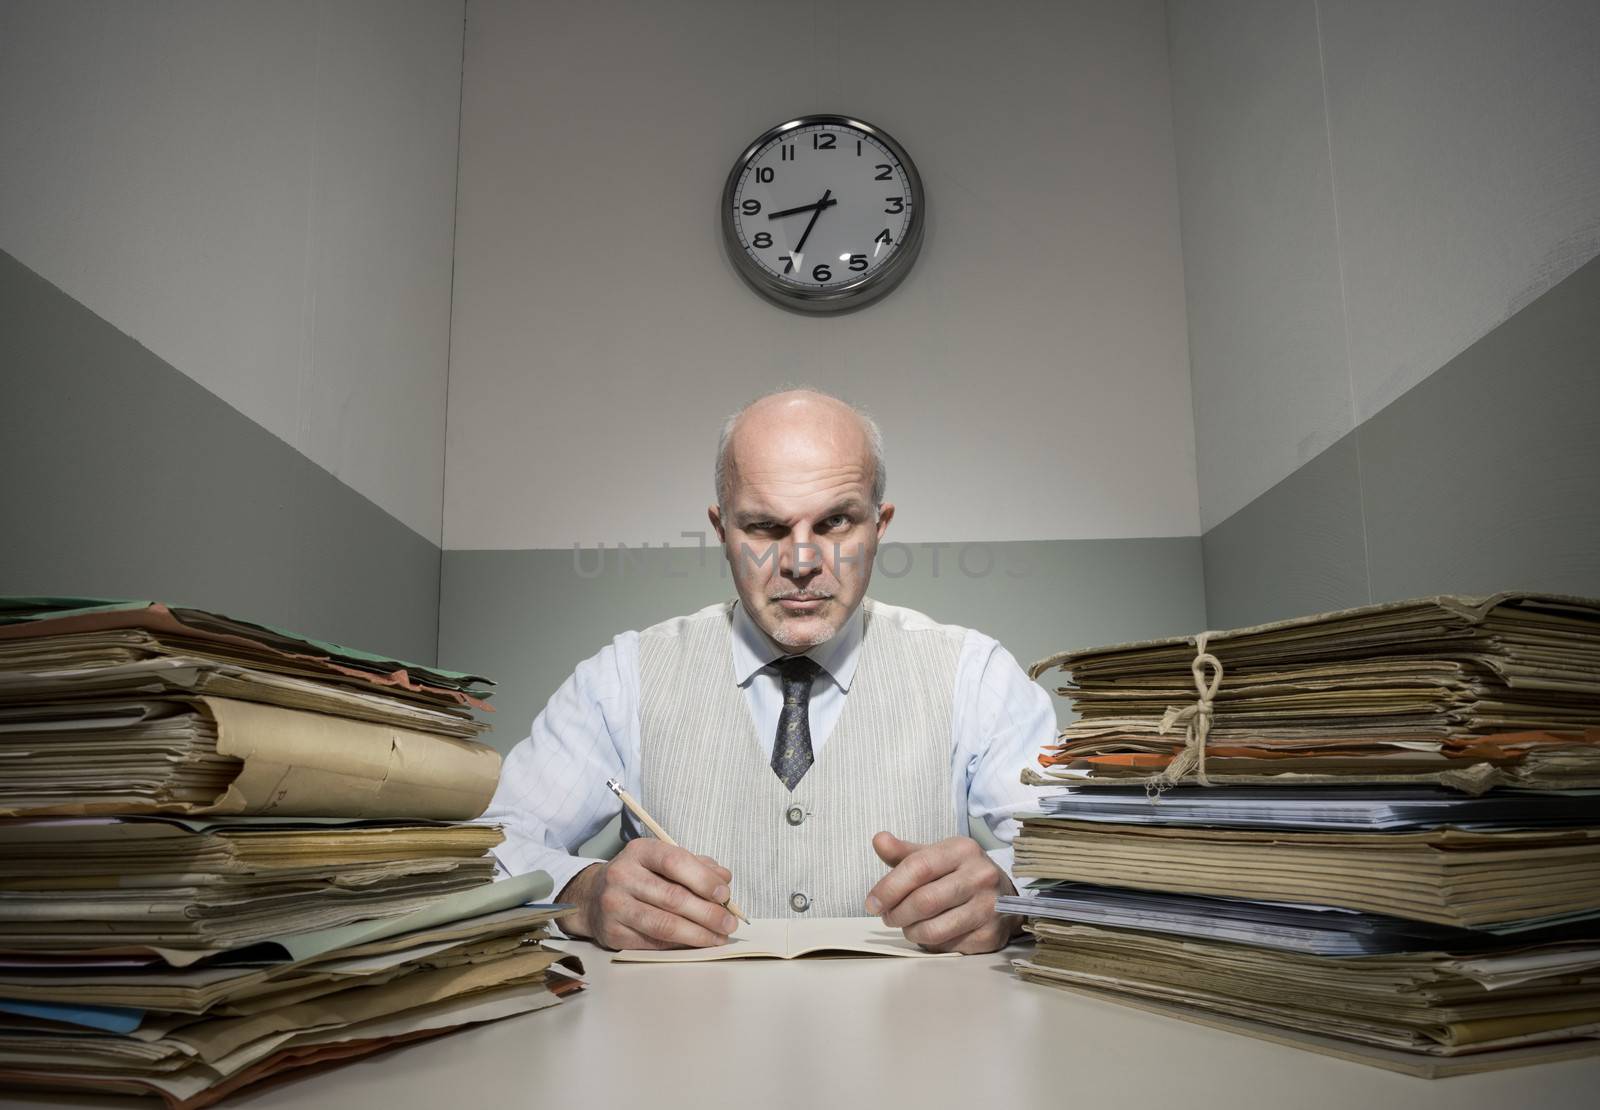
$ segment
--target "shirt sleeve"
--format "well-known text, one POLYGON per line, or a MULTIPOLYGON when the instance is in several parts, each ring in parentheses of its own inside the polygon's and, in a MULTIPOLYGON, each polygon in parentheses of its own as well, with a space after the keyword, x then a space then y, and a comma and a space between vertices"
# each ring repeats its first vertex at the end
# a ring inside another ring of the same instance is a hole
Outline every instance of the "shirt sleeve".
POLYGON ((620 802, 604 783, 615 777, 634 790, 638 748, 638 670, 637 633, 628 632, 578 666, 535 719, 529 736, 518 743, 505 759, 498 788, 481 822, 501 825, 505 840, 492 851, 501 875, 517 875, 536 870, 546 871, 554 882, 552 898, 581 870, 602 860, 572 854, 620 812, 620 802))
POLYGON ((1019 827, 1018 815, 1039 811, 1044 788, 1023 785, 1020 778, 1024 768, 1036 764, 1038 754, 1057 732, 1054 702, 1044 688, 1030 679, 1006 649, 990 637, 969 629, 958 661, 953 719, 953 786, 956 792, 957 812, 982 822, 1002 846, 989 851, 990 858, 1006 872, 1019 892, 1025 892, 1014 875, 1012 842, 1019 827))

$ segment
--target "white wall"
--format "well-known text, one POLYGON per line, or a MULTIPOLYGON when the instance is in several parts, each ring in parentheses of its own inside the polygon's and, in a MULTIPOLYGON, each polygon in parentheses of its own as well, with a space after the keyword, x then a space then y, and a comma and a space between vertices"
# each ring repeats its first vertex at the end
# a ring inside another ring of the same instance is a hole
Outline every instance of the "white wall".
MULTIPOLYGON (((260 0, 251 3, 9 0, 0 13, 0 247, 432 541, 439 543, 462 17, 462 0, 260 0)), ((182 435, 182 429, 151 428, 150 435, 182 435)))
POLYGON ((896 538, 907 542, 1197 535, 1198 521, 1164 13, 1160 3, 718 2, 473 3, 468 11, 450 392, 445 535, 447 548, 565 548, 575 544, 677 540, 680 530, 703 528, 716 430, 728 410, 787 379, 834 389, 874 410, 887 433, 896 538), (884 126, 912 152, 930 193, 927 241, 911 278, 879 304, 843 318, 805 318, 766 304, 739 281, 721 250, 717 220, 722 180, 740 149, 769 125, 811 111, 847 112, 884 126))
POLYGON ((1591 1, 1437 0, 1396 4, 1371 0, 1235 0, 1201 3, 1170 3, 1172 66, 1202 523, 1207 530, 1242 508, 1600 251, 1600 6, 1591 1))

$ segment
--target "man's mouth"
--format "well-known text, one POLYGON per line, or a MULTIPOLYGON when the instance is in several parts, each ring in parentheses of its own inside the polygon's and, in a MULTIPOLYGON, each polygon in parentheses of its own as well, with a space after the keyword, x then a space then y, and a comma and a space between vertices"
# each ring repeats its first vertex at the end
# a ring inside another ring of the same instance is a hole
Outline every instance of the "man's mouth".
POLYGON ((774 599, 784 611, 792 613, 809 613, 821 608, 830 599, 829 595, 796 594, 781 597, 774 599))

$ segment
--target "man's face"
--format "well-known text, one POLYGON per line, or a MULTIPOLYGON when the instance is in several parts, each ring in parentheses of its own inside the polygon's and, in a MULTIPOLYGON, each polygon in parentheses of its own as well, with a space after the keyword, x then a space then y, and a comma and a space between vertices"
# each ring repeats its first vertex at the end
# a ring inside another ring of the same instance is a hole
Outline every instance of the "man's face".
POLYGON ((873 465, 864 434, 852 415, 811 411, 803 406, 779 413, 776 422, 752 411, 736 434, 725 520, 717 507, 710 509, 711 520, 725 547, 741 603, 766 636, 787 653, 800 653, 833 637, 858 607, 867 589, 877 545, 894 512, 886 503, 879 512, 871 503, 873 465))

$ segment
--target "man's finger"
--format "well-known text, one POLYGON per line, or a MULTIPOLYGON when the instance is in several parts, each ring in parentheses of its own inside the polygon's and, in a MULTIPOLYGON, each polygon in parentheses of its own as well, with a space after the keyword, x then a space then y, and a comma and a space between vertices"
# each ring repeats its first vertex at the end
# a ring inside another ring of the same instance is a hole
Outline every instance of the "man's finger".
POLYGON ((874 850, 881 860, 891 868, 897 865, 912 852, 925 845, 915 842, 903 841, 886 831, 875 834, 872 840, 874 850))
POLYGON ((967 902, 927 920, 919 921, 904 929, 905 938, 925 948, 936 951, 954 951, 973 934, 994 922, 992 913, 984 911, 978 903, 967 902))
POLYGON ((865 907, 868 913, 875 916, 890 912, 912 891, 956 870, 961 860, 948 844, 942 842, 934 845, 922 846, 907 856, 874 886, 867 896, 865 907))
MULTIPOLYGON (((670 909, 659 906, 646 898, 635 897, 629 900, 617 917, 618 922, 645 936, 676 947, 712 947, 727 943, 727 935, 710 930, 670 909)), ((726 914, 718 907, 717 912, 726 914)))
MULTIPOLYGON (((708 943, 722 944, 737 925, 736 919, 721 905, 702 899, 682 886, 646 871, 641 873, 631 886, 630 892, 637 901, 683 919, 716 938, 710 941, 701 940, 696 946, 703 946, 708 943)), ((651 935, 661 936, 652 930, 651 935)))
POLYGON ((714 858, 706 855, 696 855, 695 858, 713 870, 719 873, 724 883, 731 883, 732 875, 731 871, 717 863, 714 858))
POLYGON ((647 936, 620 922, 612 922, 608 927, 608 934, 603 942, 605 946, 614 950, 663 950, 677 948, 682 946, 647 936))
POLYGON ((884 925, 904 929, 919 922, 933 919, 972 900, 974 891, 968 877, 957 870, 911 891, 897 905, 881 914, 884 925))
POLYGON ((718 903, 726 901, 730 895, 729 881, 723 878, 722 869, 714 864, 707 864, 684 848, 661 845, 660 850, 646 855, 642 861, 647 869, 693 892, 701 898, 718 903))
POLYGON ((699 948, 716 947, 727 943, 727 937, 713 933, 692 922, 673 913, 641 902, 635 902, 636 911, 626 917, 623 922, 643 935, 663 942, 663 947, 699 948))

